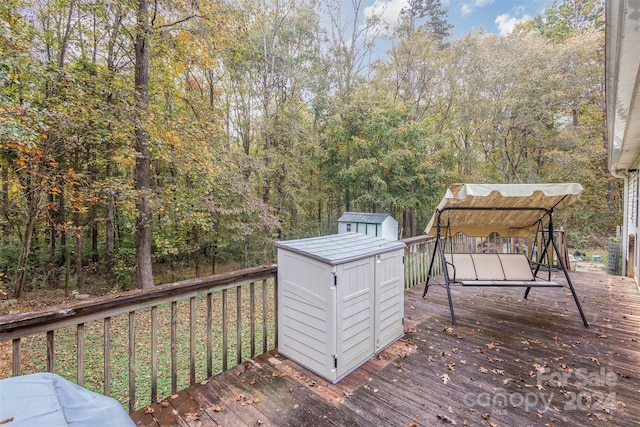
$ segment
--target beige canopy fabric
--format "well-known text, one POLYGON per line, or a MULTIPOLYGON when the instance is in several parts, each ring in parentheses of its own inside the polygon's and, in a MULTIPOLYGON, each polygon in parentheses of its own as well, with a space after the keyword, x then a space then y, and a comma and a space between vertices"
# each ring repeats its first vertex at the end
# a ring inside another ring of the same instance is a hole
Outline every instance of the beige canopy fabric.
POLYGON ((424 231, 429 235, 435 236, 437 232, 437 219, 440 214, 441 232, 452 236, 460 232, 473 237, 485 237, 495 232, 504 237, 526 237, 536 231, 541 217, 543 227, 548 226, 549 216, 544 214, 548 211, 564 209, 577 201, 583 191, 583 187, 577 183, 556 183, 552 184, 454 184, 450 186, 424 231))

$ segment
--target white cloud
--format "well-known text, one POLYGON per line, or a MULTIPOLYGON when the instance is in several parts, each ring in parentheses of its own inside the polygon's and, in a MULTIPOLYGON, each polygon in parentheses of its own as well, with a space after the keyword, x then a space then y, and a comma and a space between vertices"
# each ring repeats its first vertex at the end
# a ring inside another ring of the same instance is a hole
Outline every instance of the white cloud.
POLYGON ((376 0, 372 5, 365 8, 365 16, 367 19, 373 17, 379 17, 383 23, 387 24, 393 27, 397 25, 401 10, 407 6, 407 0, 376 0))
POLYGON ((493 3, 496 0, 474 0, 467 3, 463 3, 460 8, 461 14, 463 17, 473 12, 474 10, 482 8, 493 3))
POLYGON ((507 35, 511 33, 516 25, 532 18, 527 14, 522 15, 523 9, 518 7, 514 12, 514 16, 509 13, 498 15, 494 21, 497 25, 499 30, 500 35, 507 35), (521 15, 520 17, 517 17, 517 15, 521 15))

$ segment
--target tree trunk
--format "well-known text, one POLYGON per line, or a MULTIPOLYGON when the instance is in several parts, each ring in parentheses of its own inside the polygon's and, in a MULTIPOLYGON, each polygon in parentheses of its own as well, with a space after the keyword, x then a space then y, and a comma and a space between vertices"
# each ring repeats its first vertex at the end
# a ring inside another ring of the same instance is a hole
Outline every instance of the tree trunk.
POLYGON ((193 227, 194 249, 195 247, 194 257, 195 269, 195 273, 196 277, 201 277, 201 268, 200 249, 199 228, 196 224, 193 227))
POLYGON ((74 215, 74 219, 75 225, 74 229, 75 249, 75 263, 76 285, 76 289, 81 289, 83 280, 82 267, 82 227, 80 224, 80 215, 77 211, 74 215))
POLYGON ((151 216, 150 193, 150 165, 149 134, 146 129, 143 121, 147 114, 148 101, 149 65, 149 48, 148 44, 149 22, 149 4, 147 0, 138 0, 138 12, 136 32, 135 55, 135 91, 136 101, 134 143, 134 148, 136 152, 136 160, 134 176, 134 184, 137 191, 137 201, 136 205, 138 213, 136 221, 136 261, 137 267, 136 271, 138 287, 142 289, 154 286, 152 269, 151 246, 151 216))
POLYGON ((14 284, 13 294, 16 299, 21 297, 25 282, 26 264, 30 252, 33 230, 34 230, 38 214, 41 196, 39 191, 36 189, 32 189, 29 193, 29 211, 22 242, 22 245, 17 265, 17 275, 14 284))
POLYGON ((107 208, 105 223, 106 228, 105 261, 105 275, 108 286, 112 288, 116 286, 115 265, 115 228, 114 224, 115 208, 115 190, 110 189, 108 193, 107 208))

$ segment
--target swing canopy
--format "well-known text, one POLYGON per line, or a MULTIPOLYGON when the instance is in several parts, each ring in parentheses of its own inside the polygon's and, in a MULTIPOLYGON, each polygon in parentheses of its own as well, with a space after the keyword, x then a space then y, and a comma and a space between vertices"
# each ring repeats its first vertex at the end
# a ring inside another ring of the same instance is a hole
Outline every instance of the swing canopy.
POLYGON ((526 237, 538 230, 540 226, 547 227, 553 211, 563 209, 577 201, 583 191, 583 187, 577 183, 554 183, 550 184, 453 184, 448 188, 444 197, 437 207, 425 230, 426 234, 433 236, 438 235, 438 222, 450 237, 460 232, 471 237, 486 237, 495 232, 504 237, 526 237))

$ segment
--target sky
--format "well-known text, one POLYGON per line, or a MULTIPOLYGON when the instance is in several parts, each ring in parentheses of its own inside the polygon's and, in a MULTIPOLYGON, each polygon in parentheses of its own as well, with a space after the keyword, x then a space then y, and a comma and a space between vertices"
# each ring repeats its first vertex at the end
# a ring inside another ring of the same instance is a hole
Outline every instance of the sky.
MULTIPOLYGON (((441 0, 443 7, 448 8, 448 22, 454 25, 453 37, 457 38, 477 28, 483 28, 485 33, 506 35, 512 32, 514 26, 518 23, 531 18, 542 12, 544 8, 553 4, 553 0, 441 0)), ((367 13, 381 12, 387 22, 394 22, 397 18, 401 9, 407 4, 407 0, 376 0, 370 2, 367 13)))

